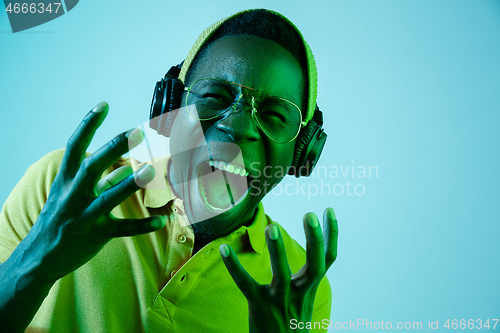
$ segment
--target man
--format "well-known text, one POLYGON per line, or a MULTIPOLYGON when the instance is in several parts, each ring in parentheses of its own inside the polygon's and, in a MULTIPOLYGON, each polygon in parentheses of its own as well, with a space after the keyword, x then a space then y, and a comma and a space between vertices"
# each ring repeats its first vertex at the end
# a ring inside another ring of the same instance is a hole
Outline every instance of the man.
POLYGON ((107 103, 98 104, 85 118, 68 142, 66 149, 51 153, 31 167, 9 197, 0 216, 0 327, 2 332, 32 331, 69 332, 157 332, 289 332, 299 328, 319 330, 326 327, 307 323, 329 320, 331 292, 324 274, 336 258, 337 230, 335 215, 331 209, 325 210, 323 235, 315 214, 305 214, 304 225, 307 241, 307 254, 294 242, 279 225, 266 216, 260 203, 268 189, 278 184, 295 163, 298 141, 314 114, 316 81, 314 61, 298 30, 280 14, 263 10, 251 10, 238 13, 214 25, 202 34, 186 59, 179 76, 184 85, 181 108, 177 111, 170 133, 170 156, 145 165, 119 157, 144 140, 142 130, 134 129, 119 135, 90 156, 84 152, 108 111, 107 103), (151 181, 165 186, 146 187, 151 181))

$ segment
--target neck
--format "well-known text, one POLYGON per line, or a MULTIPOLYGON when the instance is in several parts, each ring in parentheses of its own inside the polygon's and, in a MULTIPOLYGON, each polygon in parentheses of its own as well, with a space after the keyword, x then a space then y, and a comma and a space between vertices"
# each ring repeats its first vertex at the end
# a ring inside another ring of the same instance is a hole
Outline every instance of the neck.
POLYGON ((205 226, 203 222, 199 223, 192 224, 191 226, 195 235, 195 239, 193 251, 193 255, 210 243, 215 240, 219 238, 224 237, 230 234, 238 229, 242 226, 249 226, 253 223, 256 212, 256 209, 248 220, 243 223, 239 224, 234 228, 228 232, 224 234, 215 234, 212 228, 205 226))

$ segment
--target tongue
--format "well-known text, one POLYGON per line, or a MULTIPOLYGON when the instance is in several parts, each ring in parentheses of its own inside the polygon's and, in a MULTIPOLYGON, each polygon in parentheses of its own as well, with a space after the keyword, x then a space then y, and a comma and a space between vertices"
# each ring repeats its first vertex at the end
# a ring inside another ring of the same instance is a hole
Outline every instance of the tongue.
POLYGON ((248 188, 246 177, 242 177, 228 172, 215 169, 215 171, 210 170, 208 173, 200 177, 200 191, 206 202, 207 203, 214 208, 219 209, 225 209, 235 205, 236 202, 247 192, 248 188))
POLYGON ((201 183, 202 187, 201 190, 202 194, 208 203, 212 206, 216 208, 223 209, 230 207, 234 202, 232 202, 232 196, 229 191, 230 187, 229 183, 225 181, 228 177, 224 175, 222 171, 218 170, 205 175, 201 179, 201 183))

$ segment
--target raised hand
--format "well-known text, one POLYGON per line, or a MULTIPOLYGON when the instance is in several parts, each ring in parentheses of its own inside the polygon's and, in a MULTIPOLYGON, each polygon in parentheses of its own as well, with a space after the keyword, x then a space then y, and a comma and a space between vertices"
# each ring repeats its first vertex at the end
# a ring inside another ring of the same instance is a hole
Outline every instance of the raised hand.
POLYGON ((114 218, 110 213, 112 209, 154 178, 155 170, 149 165, 133 173, 130 167, 121 168, 110 174, 103 180, 99 181, 103 172, 115 162, 122 155, 142 141, 144 136, 141 130, 137 128, 118 135, 94 153, 86 158, 86 151, 96 131, 107 115, 108 105, 103 102, 90 111, 70 138, 58 173, 52 185, 48 199, 27 238, 32 242, 33 255, 43 261, 44 278, 54 281, 75 270, 96 255, 112 237, 131 236, 154 231, 164 226, 164 217, 156 216, 139 220, 114 218))
POLYGON ((301 332, 290 327, 290 322, 293 318, 299 322, 310 322, 312 317, 314 299, 320 282, 337 257, 338 226, 334 211, 330 207, 323 213, 324 229, 322 233, 316 214, 310 213, 306 214, 303 220, 307 243, 306 264, 295 274, 291 274, 279 228, 275 225, 269 225, 266 229, 266 239, 270 255, 273 277, 271 283, 267 285, 262 285, 256 282, 241 265, 230 246, 226 244, 221 245, 220 252, 227 268, 233 279, 248 301, 249 311, 249 323, 250 333, 262 333, 301 332))
POLYGON ((147 166, 133 173, 130 167, 119 168, 100 181, 101 175, 123 154, 141 142, 144 137, 142 131, 136 129, 120 134, 87 158, 86 151, 96 131, 107 115, 108 105, 104 101, 88 113, 69 140, 58 172, 52 184, 48 198, 37 220, 26 237, 21 241, 6 261, 0 265, 0 332, 24 332, 52 286, 58 279, 68 274, 84 264, 97 254, 112 237, 129 236, 150 232, 165 227, 165 217, 157 216, 136 220, 115 218, 110 213, 112 209, 154 178, 155 172, 153 167, 147 166))

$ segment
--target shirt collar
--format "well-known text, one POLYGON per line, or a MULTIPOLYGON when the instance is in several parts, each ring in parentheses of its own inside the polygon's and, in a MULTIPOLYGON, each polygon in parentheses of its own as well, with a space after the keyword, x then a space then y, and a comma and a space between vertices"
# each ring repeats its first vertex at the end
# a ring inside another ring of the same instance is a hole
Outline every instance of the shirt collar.
POLYGON ((251 246, 252 246, 253 250, 259 254, 261 254, 264 249, 265 242, 265 238, 264 234, 266 226, 272 223, 269 217, 265 214, 262 202, 260 202, 257 208, 256 215, 255 213, 254 219, 251 225, 247 227, 245 227, 247 231, 251 246))

